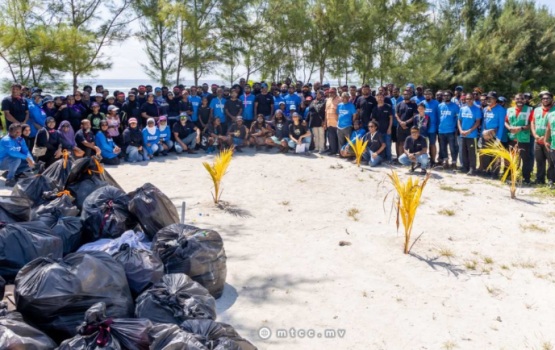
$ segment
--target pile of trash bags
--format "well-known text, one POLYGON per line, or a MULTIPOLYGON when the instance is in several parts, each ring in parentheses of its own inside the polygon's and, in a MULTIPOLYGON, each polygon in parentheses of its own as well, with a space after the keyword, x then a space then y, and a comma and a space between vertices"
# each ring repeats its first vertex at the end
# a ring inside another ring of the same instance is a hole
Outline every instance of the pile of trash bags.
POLYGON ((5 303, 0 305, 0 349, 47 350, 178 350, 256 350, 255 346, 243 338, 229 325, 217 322, 216 299, 222 296, 227 275, 226 256, 222 238, 217 231, 182 224, 175 206, 169 198, 154 185, 148 183, 127 194, 95 158, 72 159, 64 156, 41 174, 18 181, 10 196, 0 196, 0 302, 4 296, 5 285, 15 283, 13 301, 16 311, 9 312, 5 303))

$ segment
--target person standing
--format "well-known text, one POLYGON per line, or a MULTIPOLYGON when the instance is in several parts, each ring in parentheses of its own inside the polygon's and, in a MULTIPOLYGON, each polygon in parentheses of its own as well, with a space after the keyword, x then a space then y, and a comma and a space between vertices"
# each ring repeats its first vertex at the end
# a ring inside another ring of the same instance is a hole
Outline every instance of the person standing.
POLYGON ((536 184, 545 184, 546 178, 546 162, 547 164, 547 179, 549 187, 553 187, 555 180, 555 164, 550 157, 549 150, 546 146, 546 133, 548 120, 555 118, 555 107, 552 93, 545 91, 540 96, 542 105, 534 110, 534 117, 531 124, 531 132, 535 140, 534 150, 537 170, 536 179, 536 184))
POLYGON ((247 127, 251 128, 250 127, 254 119, 254 115, 255 99, 256 99, 255 95, 251 93, 251 89, 250 85, 244 84, 242 87, 244 93, 240 96, 239 100, 241 101, 243 110, 242 113, 243 120, 247 127))
MULTIPOLYGON (((483 110, 482 134, 479 143, 479 148, 487 148, 489 142, 501 142, 503 134, 505 128, 504 123, 506 115, 506 112, 504 108, 497 104, 498 99, 497 92, 491 90, 487 95, 487 105, 483 110)), ((487 170, 494 158, 490 156, 480 156, 480 167, 486 177, 490 175, 492 179, 497 179, 500 171, 499 163, 491 166, 490 170, 487 170)))
POLYGON ((237 117, 242 116, 243 106, 241 102, 237 97, 237 92, 234 88, 230 93, 231 94, 230 99, 227 99, 225 103, 225 110, 226 118, 228 125, 232 124, 236 122, 237 117))
POLYGON ((467 172, 467 175, 472 176, 476 175, 476 159, 478 130, 482 117, 481 108, 474 104, 474 96, 470 94, 465 95, 466 104, 461 108, 458 119, 458 127, 462 140, 462 146, 461 150, 463 162, 462 160, 463 171, 467 172))
POLYGON ((301 99, 295 92, 295 86, 291 86, 287 89, 289 93, 284 97, 284 100, 286 104, 286 108, 287 110, 291 110, 291 106, 295 106, 295 111, 300 111, 301 99))
POLYGON ((147 102, 142 105, 141 110, 141 115, 143 119, 145 122, 140 124, 144 125, 148 125, 147 124, 148 119, 152 118, 155 122, 158 121, 158 120, 160 116, 160 112, 158 106, 155 102, 153 93, 149 93, 147 96, 147 102))
POLYGON ((14 123, 23 124, 27 124, 29 117, 29 112, 27 100, 21 95, 21 84, 13 84, 11 88, 11 95, 6 97, 2 100, 2 104, 1 109, 4 114, 5 120, 5 125, 3 125, 3 130, 9 130, 9 126, 14 123))
POLYGON ((268 86, 265 82, 261 86, 261 94, 256 95, 254 105, 254 114, 258 115, 259 114, 263 114, 266 121, 270 120, 274 114, 274 98, 268 91, 268 86))
POLYGON ((405 153, 403 148, 406 140, 410 135, 411 131, 410 130, 414 123, 414 120, 417 114, 417 106, 411 99, 411 91, 406 89, 403 93, 403 101, 397 102, 395 114, 398 123, 397 134, 396 149, 397 147, 397 155, 404 155, 405 153))
POLYGON ((322 155, 325 151, 325 132, 323 126, 326 114, 326 104, 324 95, 324 91, 318 90, 316 94, 316 99, 310 104, 308 108, 307 119, 307 124, 313 136, 314 145, 316 150, 322 155))
POLYGON ((225 109, 226 100, 223 96, 223 91, 221 88, 217 88, 216 92, 216 96, 213 97, 209 103, 210 111, 211 109, 210 119, 219 118, 221 123, 222 129, 224 133, 227 131, 227 127, 225 109))
POLYGON ((532 171, 530 157, 530 131, 531 125, 534 119, 534 113, 533 109, 525 104, 524 96, 521 92, 515 95, 515 101, 516 107, 511 107, 508 109, 504 125, 508 130, 509 147, 518 147, 520 158, 522 161, 522 173, 524 180, 524 184, 529 185, 531 181, 530 178, 532 171))
POLYGON ((20 124, 14 123, 9 126, 7 135, 0 140, 0 170, 6 170, 7 172, 5 184, 6 187, 14 187, 17 181, 16 176, 20 175, 34 167, 34 163, 33 158, 25 142, 21 136, 22 129, 20 124))
MULTIPOLYGON (((552 167, 555 163, 555 114, 551 113, 546 113, 547 123, 545 135, 545 147, 549 150, 549 154, 552 167)), ((553 182, 549 187, 553 188, 553 182)), ((551 97, 552 100, 552 94, 551 97)))
POLYGON ((338 127, 338 116, 337 109, 341 99, 337 94, 337 89, 334 87, 329 89, 329 96, 326 101, 326 116, 324 124, 324 128, 327 132, 327 136, 329 144, 329 155, 337 155, 339 151, 338 132, 337 125, 338 127))
POLYGON ((353 123, 357 117, 357 112, 355 107, 349 100, 350 97, 348 92, 343 92, 341 97, 342 101, 338 104, 337 111, 338 119, 337 128, 338 146, 339 150, 343 148, 344 145, 350 137, 353 127, 353 123))
POLYGON ((376 96, 377 104, 374 108, 372 112, 372 120, 378 122, 377 125, 379 126, 377 131, 379 132, 386 145, 385 150, 385 159, 390 163, 392 157, 391 150, 391 139, 393 120, 393 109, 391 105, 385 103, 385 96, 383 92, 378 92, 376 96))
POLYGON ((452 92, 449 90, 445 90, 443 98, 444 102, 440 104, 438 108, 439 112, 439 123, 438 128, 440 143, 440 164, 444 164, 446 170, 449 168, 449 159, 447 151, 448 145, 452 162, 451 167, 452 171, 457 169, 457 159, 458 155, 457 148, 457 140, 455 132, 457 127, 457 120, 460 109, 456 103, 452 102, 452 92))
POLYGON ((433 98, 433 94, 432 90, 428 89, 424 93, 425 114, 429 116, 428 136, 430 163, 431 167, 434 167, 436 163, 437 151, 436 143, 437 139, 437 135, 439 120, 439 102, 433 98))
POLYGON ((362 96, 359 97, 356 103, 356 105, 358 116, 361 121, 362 128, 367 128, 369 124, 370 120, 372 120, 372 114, 375 107, 378 103, 375 97, 371 95, 369 85, 362 85, 362 96))

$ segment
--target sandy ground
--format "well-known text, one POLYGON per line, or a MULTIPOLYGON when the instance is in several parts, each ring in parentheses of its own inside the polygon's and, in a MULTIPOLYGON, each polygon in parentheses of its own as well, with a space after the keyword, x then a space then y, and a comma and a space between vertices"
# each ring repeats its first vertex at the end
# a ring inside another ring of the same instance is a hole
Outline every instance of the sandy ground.
MULTIPOLYGON (((402 253, 403 235, 396 231, 390 200, 384 205, 384 196, 393 188, 384 178, 389 170, 384 167, 362 170, 342 160, 328 157, 272 154, 248 150, 234 157, 223 183, 223 200, 230 204, 227 212, 212 205, 211 182, 201 163, 214 157, 203 154, 169 157, 146 164, 108 167, 109 171, 125 190, 131 191, 146 182, 154 183, 180 207, 183 200, 187 203, 186 223, 218 230, 223 237, 228 258, 228 276, 224 296, 218 300, 218 320, 229 323, 261 349, 551 349, 555 344, 555 210, 554 201, 531 196, 532 189, 518 190, 518 200, 510 200, 508 188, 499 183, 447 172, 436 172, 426 187, 415 224, 414 238, 421 236, 409 256, 402 253), (314 338, 291 336, 292 330, 314 330, 314 338), (268 327, 273 334, 266 341, 259 337, 260 327, 268 327), (326 337, 325 330, 345 331, 344 336, 326 337), (284 339, 275 337, 278 328, 289 331, 284 339), (360 211, 355 220, 346 213, 353 207, 360 211), (339 247, 339 241, 349 241, 351 245, 339 247)), ((397 167, 404 178, 407 170, 397 167)))

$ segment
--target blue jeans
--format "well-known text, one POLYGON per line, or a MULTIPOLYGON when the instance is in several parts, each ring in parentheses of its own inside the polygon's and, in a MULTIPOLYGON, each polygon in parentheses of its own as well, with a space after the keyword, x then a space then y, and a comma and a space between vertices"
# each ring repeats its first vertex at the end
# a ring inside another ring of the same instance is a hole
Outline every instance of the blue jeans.
MULTIPOLYGON (((189 150, 193 150, 196 146, 196 139, 197 135, 196 132, 192 133, 183 139, 181 141, 187 146, 189 150)), ((183 147, 177 142, 175 142, 175 147, 176 153, 182 153, 183 151, 183 147)))
MULTIPOLYGON (((425 153, 418 156, 416 156, 416 163, 420 163, 422 169, 426 169, 427 166, 429 161, 428 154, 425 153)), ((399 157, 399 162, 404 165, 408 166, 412 164, 412 162, 406 154, 405 152, 404 154, 399 157)))
POLYGON ((454 132, 450 133, 439 133, 440 145, 440 161, 448 161, 448 157, 447 148, 449 145, 449 150, 451 154, 452 163, 455 164, 457 163, 457 155, 458 157, 457 144, 458 140, 454 132))
POLYGON ((127 146, 126 153, 126 161, 131 162, 137 162, 148 159, 147 158, 147 152, 144 146, 141 152, 138 149, 138 147, 132 146, 127 146))
POLYGON ((382 159, 380 155, 376 154, 376 158, 372 158, 373 152, 367 148, 363 154, 362 157, 369 162, 370 167, 374 167, 380 165, 382 161, 382 159))
MULTIPOLYGON (((168 139, 169 140, 161 141, 161 143, 166 145, 168 147, 167 151, 164 152, 166 152, 170 151, 173 146, 174 146, 174 142, 172 140, 168 139)), ((163 151, 163 146, 161 146, 161 150, 163 151)))
POLYGON ((391 149, 392 145, 392 139, 391 134, 383 133, 381 134, 386 144, 385 153, 387 161, 391 161, 392 155, 391 149))
POLYGON ((26 159, 22 159, 9 156, 3 159, 0 165, 0 170, 8 170, 7 180, 14 179, 16 175, 30 170, 29 166, 26 159))
MULTIPOLYGON (((301 141, 302 144, 307 144, 306 149, 307 152, 309 148, 312 138, 311 136, 306 136, 308 137, 304 137, 301 141)), ((297 145, 297 143, 296 142, 292 140, 288 140, 288 145, 291 149, 295 149, 297 145)))

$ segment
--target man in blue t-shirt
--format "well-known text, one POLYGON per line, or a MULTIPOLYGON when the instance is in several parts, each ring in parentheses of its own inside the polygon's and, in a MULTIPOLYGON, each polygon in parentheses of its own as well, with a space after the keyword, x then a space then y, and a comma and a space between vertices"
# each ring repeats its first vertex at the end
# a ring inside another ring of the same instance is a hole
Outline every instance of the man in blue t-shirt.
POLYGON ((195 124, 198 120, 198 108, 201 104, 203 99, 195 94, 191 94, 189 97, 189 101, 190 101, 193 108, 193 112, 191 116, 191 119, 195 124))
POLYGON ((472 94, 468 94, 462 98, 465 98, 465 105, 461 108, 458 119, 458 128, 462 142, 462 146, 460 150, 462 154, 462 161, 463 171, 468 172, 467 175, 472 176, 476 175, 476 160, 477 144, 478 130, 482 117, 482 113, 480 108, 474 104, 474 97, 472 94))
POLYGON ((8 135, 4 136, 0 141, 0 170, 7 170, 5 185, 7 187, 14 187, 17 181, 15 177, 31 169, 34 165, 33 157, 28 149, 24 139, 21 137, 22 131, 21 125, 17 123, 9 125, 8 135))
POLYGON ((437 133, 439 121, 439 110, 438 112, 439 102, 433 98, 433 94, 432 90, 428 89, 424 93, 425 101, 423 101, 426 107, 425 114, 429 116, 428 136, 429 142, 429 147, 430 163, 432 167, 435 166, 437 153, 436 143, 437 137, 437 133))
POLYGON ((222 97, 223 93, 222 88, 218 88, 216 92, 216 96, 211 100, 209 105, 210 111, 210 120, 213 120, 215 118, 219 118, 221 122, 221 126, 224 134, 227 132, 227 126, 225 112, 225 107, 226 99, 222 97))
MULTIPOLYGON (((498 104, 498 96, 496 91, 490 91, 487 96, 488 105, 483 110, 482 130, 479 145, 480 148, 487 148, 489 142, 503 142, 503 136, 507 137, 505 130, 505 126, 506 110, 498 104)), ((490 156, 480 156, 480 171, 483 171, 486 177, 491 176, 492 179, 497 179, 499 175, 499 164, 487 170, 494 158, 490 156)))
POLYGON ((338 104, 337 109, 338 121, 337 126, 337 130, 339 149, 341 149, 346 142, 347 144, 347 138, 349 138, 351 134, 353 125, 353 121, 355 120, 357 112, 356 108, 349 100, 349 93, 345 92, 341 96, 342 101, 338 104))
POLYGON ((244 88, 244 94, 239 97, 239 99, 243 105, 243 109, 242 114, 244 124, 245 124, 249 129, 254 119, 254 107, 256 96, 251 93, 251 88, 249 84, 245 84, 243 90, 244 88))
POLYGON ((291 106, 295 106, 295 111, 300 111, 301 99, 296 93, 295 88, 295 86, 290 86, 289 89, 289 94, 284 97, 284 100, 286 104, 286 108, 287 110, 291 110, 291 106))
POLYGON ((455 133, 457 126, 457 120, 459 112, 459 108, 456 104, 452 102, 453 93, 449 90, 445 90, 443 97, 443 103, 440 104, 438 108, 439 112, 439 122, 438 129, 440 144, 440 153, 439 162, 444 164, 445 168, 449 167, 448 163, 449 159, 447 152, 447 148, 449 145, 449 150, 451 154, 451 161, 452 159, 451 169, 456 170, 458 153, 457 148, 457 142, 455 133))

